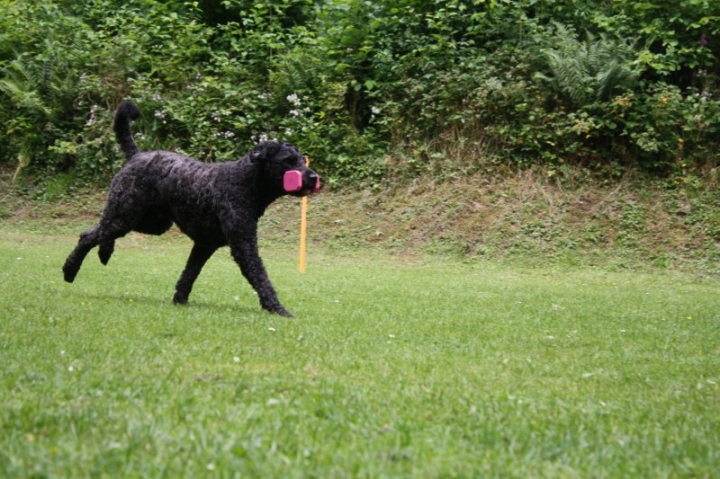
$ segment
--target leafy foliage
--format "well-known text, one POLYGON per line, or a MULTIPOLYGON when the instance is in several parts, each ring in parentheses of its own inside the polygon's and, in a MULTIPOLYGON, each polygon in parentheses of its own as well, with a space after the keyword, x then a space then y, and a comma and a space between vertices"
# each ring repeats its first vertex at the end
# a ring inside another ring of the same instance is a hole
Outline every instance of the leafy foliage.
POLYGON ((633 42, 609 39, 605 34, 596 39, 590 32, 585 42, 579 41, 571 30, 560 24, 556 24, 557 32, 554 38, 556 46, 543 50, 552 75, 548 76, 538 73, 537 77, 548 81, 556 91, 567 97, 574 106, 581 107, 595 100, 606 101, 616 92, 631 89, 636 83, 642 71, 632 63, 636 54, 633 42))
POLYGON ((29 1, 0 0, 0 119, 4 127, 0 136, 0 162, 18 162, 36 172, 74 170, 81 179, 103 178, 117 169, 119 161, 110 127, 113 109, 123 97, 134 98, 144 111, 140 142, 144 148, 175 148, 205 161, 223 161, 241 156, 261 138, 278 138, 298 143, 331 184, 361 181, 377 184, 383 177, 401 180, 427 173, 440 177, 463 175, 483 168, 522 168, 542 163, 555 173, 572 164, 588 165, 596 173, 622 174, 628 168, 684 176, 702 168, 717 167, 718 154, 710 148, 719 125, 720 6, 704 0, 683 3, 614 1, 454 0, 367 2, 363 0, 282 0, 266 2, 243 0, 141 0, 29 1))

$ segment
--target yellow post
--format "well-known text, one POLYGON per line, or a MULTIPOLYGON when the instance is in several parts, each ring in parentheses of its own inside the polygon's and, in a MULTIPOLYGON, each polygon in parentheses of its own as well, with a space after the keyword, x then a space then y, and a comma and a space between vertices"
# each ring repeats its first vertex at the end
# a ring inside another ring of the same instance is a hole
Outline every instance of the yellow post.
MULTIPOLYGON (((305 273, 306 257, 306 240, 307 218, 307 209, 308 201, 307 196, 302 197, 301 216, 300 246, 300 250, 299 269, 300 273, 305 273)), ((306 165, 309 166, 310 159, 306 156, 306 165)))

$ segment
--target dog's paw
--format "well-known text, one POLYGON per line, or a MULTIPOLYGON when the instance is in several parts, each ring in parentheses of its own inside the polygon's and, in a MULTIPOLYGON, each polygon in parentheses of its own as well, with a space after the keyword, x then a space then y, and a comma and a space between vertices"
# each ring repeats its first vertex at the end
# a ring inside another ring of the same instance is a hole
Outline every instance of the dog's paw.
POLYGON ((103 265, 107 265, 114 251, 114 244, 101 244, 98 251, 98 255, 100 260, 103 265))
POLYGON ((78 270, 65 265, 63 269, 64 280, 69 283, 73 283, 74 280, 78 272, 78 270))
POLYGON ((184 295, 177 293, 176 293, 173 298, 173 303, 176 304, 184 305, 188 303, 188 297, 184 295))
POLYGON ((294 316, 288 311, 285 308, 281 307, 276 310, 270 312, 277 314, 284 317, 290 318, 294 318, 294 316))

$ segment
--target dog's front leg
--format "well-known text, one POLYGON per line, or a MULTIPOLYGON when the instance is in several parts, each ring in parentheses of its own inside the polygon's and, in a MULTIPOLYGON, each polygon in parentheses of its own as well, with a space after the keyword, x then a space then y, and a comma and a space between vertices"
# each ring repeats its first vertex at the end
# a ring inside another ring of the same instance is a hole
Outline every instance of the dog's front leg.
POLYGON ((258 252, 257 237, 254 235, 241 235, 242 239, 231 239, 230 244, 231 252, 234 259, 240 267, 242 273, 256 291, 259 297, 261 305, 267 311, 287 317, 294 317, 281 304, 271 283, 258 252))

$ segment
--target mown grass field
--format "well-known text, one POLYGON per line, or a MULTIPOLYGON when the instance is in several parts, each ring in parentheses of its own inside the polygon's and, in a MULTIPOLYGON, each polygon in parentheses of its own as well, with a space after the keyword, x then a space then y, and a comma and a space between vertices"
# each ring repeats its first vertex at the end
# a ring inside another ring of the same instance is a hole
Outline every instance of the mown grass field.
POLYGON ((558 266, 525 268, 505 263, 404 259, 378 255, 343 255, 311 250, 306 275, 298 274, 295 254, 281 246, 264 245, 262 252, 280 298, 296 318, 290 320, 266 314, 225 250, 217 253, 203 271, 187 306, 173 306, 170 297, 190 247, 187 239, 131 236, 120 241, 110 265, 103 267, 92 252, 73 285, 63 283, 60 267, 76 241, 74 236, 19 232, 0 226, 0 477, 581 477, 718 477, 720 458, 720 284, 677 272, 644 273, 558 266))

